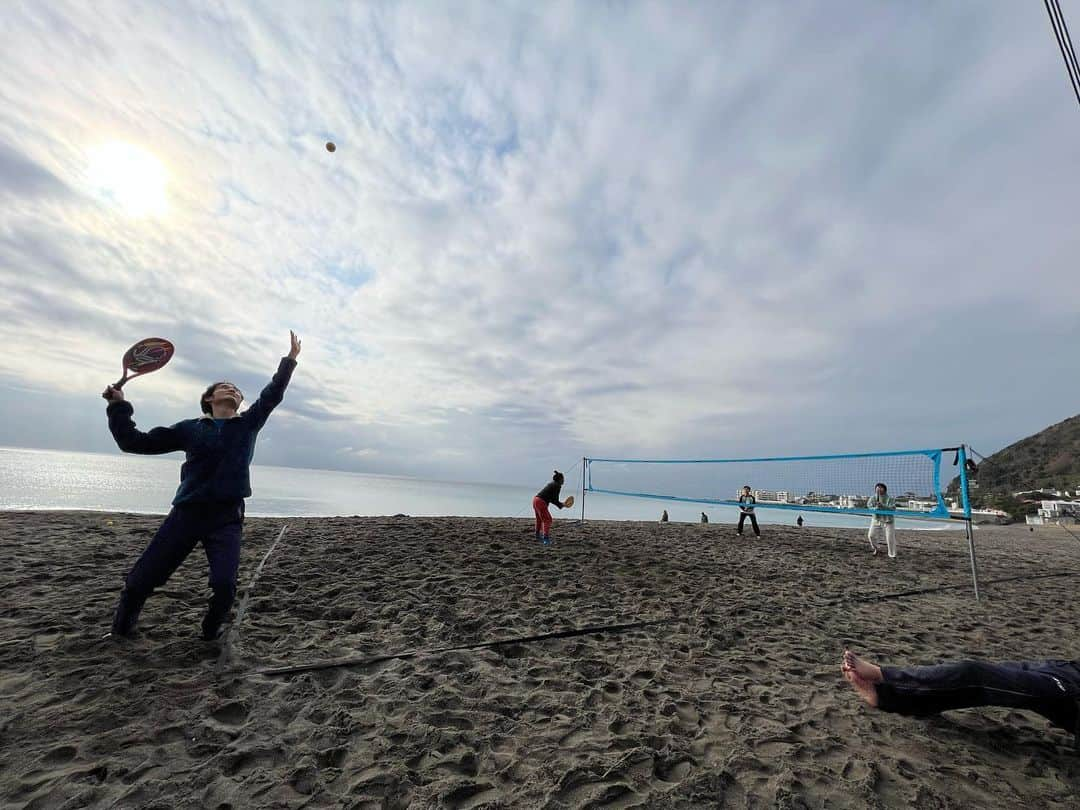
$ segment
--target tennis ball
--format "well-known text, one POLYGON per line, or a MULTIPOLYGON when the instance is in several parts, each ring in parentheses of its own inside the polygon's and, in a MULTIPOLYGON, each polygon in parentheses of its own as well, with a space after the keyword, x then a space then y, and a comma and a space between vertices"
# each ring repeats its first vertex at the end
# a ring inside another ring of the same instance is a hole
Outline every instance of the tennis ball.
POLYGON ((336 146, 334 142, 327 142, 325 146, 326 150, 331 153, 336 150, 336 146))

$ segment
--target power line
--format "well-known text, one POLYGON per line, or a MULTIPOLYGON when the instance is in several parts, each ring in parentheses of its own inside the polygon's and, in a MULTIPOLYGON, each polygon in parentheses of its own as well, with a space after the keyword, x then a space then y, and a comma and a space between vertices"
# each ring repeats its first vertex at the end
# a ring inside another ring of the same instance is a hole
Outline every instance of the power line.
POLYGON ((1078 102, 1080 104, 1080 68, 1066 23, 1059 4, 1059 0, 1044 0, 1054 33, 1065 62, 1070 81, 1078 102))
POLYGON ((1080 63, 1077 58, 1060 4, 1060 0, 1052 0, 1057 11, 1057 15, 1061 29, 1064 35, 1064 40, 1067 45, 1069 58, 1072 68, 1072 75, 1076 80, 1078 85, 1080 85, 1080 63))

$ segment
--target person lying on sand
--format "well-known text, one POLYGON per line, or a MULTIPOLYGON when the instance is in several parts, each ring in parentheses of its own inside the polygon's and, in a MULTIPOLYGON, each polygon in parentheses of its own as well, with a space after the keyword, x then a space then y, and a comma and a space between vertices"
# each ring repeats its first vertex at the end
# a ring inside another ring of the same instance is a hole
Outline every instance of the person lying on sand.
POLYGON ((858 695, 869 705, 880 710, 912 716, 926 716, 949 710, 987 706, 999 706, 1033 711, 1046 717, 1052 724, 1076 735, 1075 742, 1080 751, 1080 661, 1063 660, 991 663, 980 661, 964 661, 906 668, 876 665, 862 659, 850 650, 844 650, 841 673, 858 695))
POLYGON ((211 384, 199 399, 203 417, 182 421, 170 427, 156 427, 145 433, 138 430, 132 418, 133 408, 120 390, 110 386, 104 390, 110 431, 121 451, 139 454, 159 454, 185 450, 180 484, 172 503, 172 509, 127 576, 114 615, 109 638, 125 638, 133 636, 140 611, 150 594, 167 580, 200 541, 210 565, 209 583, 212 593, 202 625, 202 638, 211 641, 217 638, 235 597, 244 515, 244 499, 251 495, 249 472, 258 433, 275 407, 281 402, 300 353, 301 341, 290 331, 291 349, 255 403, 242 414, 237 413, 244 395, 229 381, 211 384))

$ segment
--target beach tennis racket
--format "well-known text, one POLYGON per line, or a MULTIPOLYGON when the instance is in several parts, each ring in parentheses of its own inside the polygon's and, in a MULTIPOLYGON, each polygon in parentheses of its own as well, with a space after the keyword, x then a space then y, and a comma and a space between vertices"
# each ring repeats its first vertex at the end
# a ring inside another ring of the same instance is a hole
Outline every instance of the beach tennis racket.
POLYGON ((140 341, 130 347, 124 355, 122 361, 123 377, 110 387, 120 390, 126 382, 135 377, 158 370, 168 363, 174 352, 174 346, 170 341, 160 338, 148 338, 140 341))
POLYGON ((573 495, 569 495, 563 500, 564 508, 569 508, 573 506, 575 500, 573 495))

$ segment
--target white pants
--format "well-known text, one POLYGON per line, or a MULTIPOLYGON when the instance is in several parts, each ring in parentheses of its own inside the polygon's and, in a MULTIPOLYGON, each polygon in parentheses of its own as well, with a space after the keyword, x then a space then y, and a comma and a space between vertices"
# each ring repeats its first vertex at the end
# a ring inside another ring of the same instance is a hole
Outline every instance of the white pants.
POLYGON ((874 539, 879 539, 883 529, 884 531, 888 552, 889 558, 895 558, 897 553, 894 524, 872 521, 868 533, 868 538, 872 548, 877 552, 877 546, 874 539))

